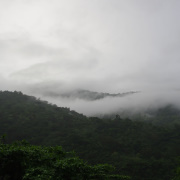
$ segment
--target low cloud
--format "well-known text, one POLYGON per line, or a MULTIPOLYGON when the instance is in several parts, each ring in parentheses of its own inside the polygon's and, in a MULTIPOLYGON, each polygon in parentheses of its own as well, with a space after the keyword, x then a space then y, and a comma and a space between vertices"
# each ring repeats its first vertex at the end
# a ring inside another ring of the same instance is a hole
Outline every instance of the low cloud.
POLYGON ((69 107, 73 110, 74 110, 80 113, 90 116, 110 114, 121 114, 124 112, 129 112, 126 114, 128 117, 128 113, 130 114, 129 115, 137 113, 143 113, 150 109, 157 109, 167 105, 171 104, 175 105, 178 108, 180 108, 180 104, 178 99, 176 98, 180 95, 180 91, 170 91, 166 92, 160 91, 159 92, 155 91, 151 91, 149 92, 142 92, 130 94, 126 96, 120 97, 106 97, 102 99, 99 99, 94 101, 81 99, 77 98, 73 99, 65 97, 63 99, 61 96, 57 97, 49 96, 43 96, 41 93, 41 98, 47 100, 52 103, 54 103, 60 106, 69 107))
POLYGON ((162 0, 157 1, 139 0, 135 1, 109 0, 88 1, 80 0, 75 1, 71 0, 53 0, 50 2, 46 0, 33 0, 29 2, 20 0, 15 0, 12 2, 0 2, 0 52, 1 74, 0 81, 2 90, 20 90, 25 93, 46 99, 61 106, 66 106, 88 115, 101 113, 112 112, 128 107, 132 109, 140 109, 146 107, 172 103, 179 105, 177 101, 180 87, 179 81, 180 71, 180 38, 179 34, 180 30, 179 9, 180 2, 177 0, 168 1, 162 0), (52 92, 56 94, 67 92, 75 92, 78 90, 84 90, 101 93, 107 93, 114 94, 132 91, 140 91, 141 93, 135 94, 125 97, 118 97, 114 98, 108 97, 95 101, 89 101, 78 98, 54 98, 50 96, 44 96, 45 92, 52 92))

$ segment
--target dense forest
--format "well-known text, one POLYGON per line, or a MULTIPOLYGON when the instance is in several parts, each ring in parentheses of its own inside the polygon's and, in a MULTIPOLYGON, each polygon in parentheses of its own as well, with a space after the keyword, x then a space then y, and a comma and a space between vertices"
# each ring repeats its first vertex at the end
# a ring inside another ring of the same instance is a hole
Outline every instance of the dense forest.
MULTIPOLYGON (((23 140, 24 141, 17 141, 12 144, 4 144, 2 141, 0 144, 0 179, 3 180, 80 180, 89 179, 94 180, 98 179, 107 180, 112 179, 125 180, 129 180, 130 178, 129 176, 119 175, 112 174, 115 168, 107 164, 100 164, 92 166, 80 159, 72 152, 66 152, 59 146, 53 146, 55 147, 49 146, 48 147, 42 146, 37 146, 31 145, 27 142, 23 140)), ((3 141, 3 136, 0 140, 3 141)))
POLYGON ((6 138, 3 138, 3 143, 7 145, 15 141, 27 140, 31 144, 35 145, 35 147, 44 146, 48 147, 55 146, 62 146, 65 151, 75 151, 78 156, 93 166, 97 164, 107 163, 115 166, 116 170, 114 173, 127 176, 134 180, 178 180, 179 176, 178 176, 180 164, 179 160, 180 154, 180 111, 173 106, 169 105, 157 110, 154 114, 154 116, 148 119, 146 116, 143 121, 143 117, 135 118, 137 120, 132 120, 128 118, 124 119, 117 115, 113 118, 108 118, 88 117, 66 108, 58 107, 36 98, 32 96, 28 96, 16 91, 15 92, 1 91, 0 94, 0 135, 6 135, 6 138))

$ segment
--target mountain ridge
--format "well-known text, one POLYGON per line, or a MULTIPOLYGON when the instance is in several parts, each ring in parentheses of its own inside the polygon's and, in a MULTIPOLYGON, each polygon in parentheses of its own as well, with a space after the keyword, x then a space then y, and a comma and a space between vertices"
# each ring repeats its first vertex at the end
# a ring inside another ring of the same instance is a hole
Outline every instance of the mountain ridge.
POLYGON ((122 97, 130 95, 137 93, 139 93, 139 91, 132 91, 121 93, 106 93, 93 91, 82 89, 78 89, 76 90, 64 92, 60 92, 46 91, 42 94, 45 96, 56 97, 66 98, 75 99, 80 99, 90 101, 94 101, 102 99, 109 97, 122 97))

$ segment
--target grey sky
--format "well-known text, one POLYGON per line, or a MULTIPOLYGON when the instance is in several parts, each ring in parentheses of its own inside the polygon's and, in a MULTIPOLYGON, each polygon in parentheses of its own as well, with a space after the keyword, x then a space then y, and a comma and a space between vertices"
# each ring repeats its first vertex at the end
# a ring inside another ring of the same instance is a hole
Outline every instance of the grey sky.
POLYGON ((180 89, 179 77, 180 75, 180 0, 85 0, 15 0, 0 0, 0 73, 1 89, 24 89, 42 84, 42 87, 49 85, 53 89, 60 89, 64 87, 71 89, 75 89, 80 88, 95 91, 116 93, 127 91, 163 91, 180 89))

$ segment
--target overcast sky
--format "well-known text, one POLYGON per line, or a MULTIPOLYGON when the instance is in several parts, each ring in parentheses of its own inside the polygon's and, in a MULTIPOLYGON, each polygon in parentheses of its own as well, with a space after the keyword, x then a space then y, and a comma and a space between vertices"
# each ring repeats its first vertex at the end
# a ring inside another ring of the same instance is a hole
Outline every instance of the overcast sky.
POLYGON ((180 90, 180 85, 179 81, 180 73, 180 0, 0 0, 0 81, 2 90, 8 89, 10 90, 23 89, 23 87, 36 87, 37 85, 49 85, 50 88, 55 89, 58 84, 58 90, 62 87, 73 89, 87 89, 93 91, 115 93, 129 91, 140 91, 145 92, 150 90, 154 91, 158 91, 180 90))

